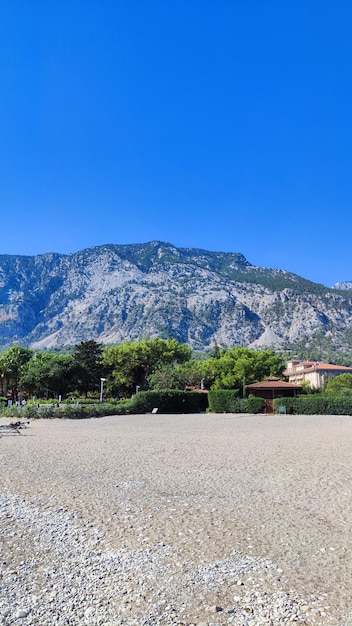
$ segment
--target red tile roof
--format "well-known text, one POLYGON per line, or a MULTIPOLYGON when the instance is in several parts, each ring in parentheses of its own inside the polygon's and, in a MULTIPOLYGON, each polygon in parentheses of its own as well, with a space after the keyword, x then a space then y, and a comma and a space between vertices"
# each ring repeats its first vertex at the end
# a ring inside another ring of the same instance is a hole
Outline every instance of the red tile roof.
POLYGON ((296 376, 302 375, 306 373, 312 373, 318 371, 339 371, 345 373, 352 373, 352 368, 344 366, 336 365, 328 363, 312 361, 300 361, 295 364, 293 368, 289 370, 287 368, 283 371, 284 376, 296 376), (303 365, 303 369, 298 369, 296 365, 303 365))
POLYGON ((327 363, 317 363, 304 370, 304 373, 318 371, 326 370, 331 371, 341 371, 347 373, 352 373, 352 368, 350 367, 335 365, 327 363))

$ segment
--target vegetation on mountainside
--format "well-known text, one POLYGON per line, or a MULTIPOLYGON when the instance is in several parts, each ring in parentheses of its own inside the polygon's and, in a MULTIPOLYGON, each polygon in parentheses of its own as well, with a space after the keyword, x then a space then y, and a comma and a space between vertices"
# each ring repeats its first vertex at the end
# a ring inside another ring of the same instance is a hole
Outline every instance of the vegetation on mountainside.
POLYGON ((336 349, 332 340, 332 333, 330 328, 325 332, 317 332, 311 337, 304 336, 298 341, 293 344, 283 344, 281 348, 281 352, 287 360, 291 358, 295 358, 305 360, 320 361, 352 367, 352 329, 346 329, 344 335, 344 349, 336 349))
POLYGON ((233 281, 258 284, 268 288, 280 291, 284 289, 293 289, 297 293, 311 293, 322 295, 330 290, 323 285, 318 284, 286 271, 253 266, 245 258, 241 253, 214 252, 201 249, 187 248, 176 248, 168 243, 158 242, 152 242, 147 244, 119 245, 103 246, 116 252, 123 258, 134 264, 140 269, 145 272, 156 266, 172 264, 193 265, 215 272, 233 281))

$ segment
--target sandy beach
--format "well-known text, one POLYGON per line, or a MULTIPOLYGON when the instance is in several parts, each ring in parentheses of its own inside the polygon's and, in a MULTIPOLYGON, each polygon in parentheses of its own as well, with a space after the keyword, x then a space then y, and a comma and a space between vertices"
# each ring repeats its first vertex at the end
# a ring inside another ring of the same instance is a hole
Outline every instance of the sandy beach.
POLYGON ((93 624, 180 624, 243 625, 293 623, 352 626, 352 417, 344 416, 199 415, 153 415, 121 416, 84 420, 36 420, 20 435, 0 436, 1 498, 1 571, 0 608, 1 624, 93 624))

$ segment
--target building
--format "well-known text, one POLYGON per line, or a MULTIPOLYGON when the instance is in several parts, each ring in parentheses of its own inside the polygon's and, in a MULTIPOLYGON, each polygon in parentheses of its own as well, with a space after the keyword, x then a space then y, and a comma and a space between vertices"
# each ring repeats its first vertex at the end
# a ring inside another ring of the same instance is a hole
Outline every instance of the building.
POLYGON ((348 373, 352 374, 352 368, 321 362, 297 360, 292 360, 287 363, 287 368, 283 373, 290 383, 301 384, 305 382, 309 382, 311 389, 318 389, 323 388, 331 376, 336 376, 348 373))
POLYGON ((282 397, 295 397, 302 389, 301 385, 283 381, 276 377, 269 377, 265 380, 257 383, 246 385, 246 389, 247 393, 256 397, 264 398, 265 404, 265 412, 270 414, 274 412, 274 399, 282 397))

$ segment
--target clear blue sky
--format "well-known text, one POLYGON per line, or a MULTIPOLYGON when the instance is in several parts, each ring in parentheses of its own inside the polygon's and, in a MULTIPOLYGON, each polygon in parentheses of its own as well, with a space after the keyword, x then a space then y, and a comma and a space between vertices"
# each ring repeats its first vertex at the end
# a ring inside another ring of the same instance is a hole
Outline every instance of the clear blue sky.
POLYGON ((339 280, 352 280, 351 248, 352 230, 352 5, 350 1, 273 0, 55 0, 2 0, 0 8, 0 188, 1 226, 0 253, 33 255, 51 251, 66 253, 105 243, 133 243, 161 240, 183 247, 242 252, 252 264, 292 271, 314 281, 330 285, 339 280))

